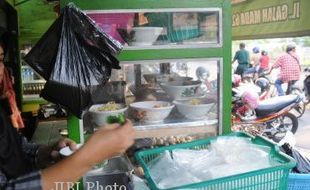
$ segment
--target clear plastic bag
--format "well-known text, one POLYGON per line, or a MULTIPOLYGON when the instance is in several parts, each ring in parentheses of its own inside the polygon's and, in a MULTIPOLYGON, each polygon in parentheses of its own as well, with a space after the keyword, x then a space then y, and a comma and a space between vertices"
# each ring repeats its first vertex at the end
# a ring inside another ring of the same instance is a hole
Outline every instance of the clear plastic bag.
POLYGON ((269 167, 272 165, 278 163, 271 163, 269 158, 270 148, 265 146, 257 145, 253 144, 250 139, 237 137, 218 137, 217 140, 211 142, 208 149, 202 150, 177 149, 171 152, 166 151, 149 163, 150 169, 150 174, 159 187, 164 188, 168 188, 188 184, 195 183, 218 178, 244 173, 251 171, 269 167))

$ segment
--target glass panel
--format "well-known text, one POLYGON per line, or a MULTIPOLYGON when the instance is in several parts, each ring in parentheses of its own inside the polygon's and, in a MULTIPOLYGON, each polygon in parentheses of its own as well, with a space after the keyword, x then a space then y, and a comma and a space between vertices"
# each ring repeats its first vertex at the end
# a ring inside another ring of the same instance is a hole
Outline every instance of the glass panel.
POLYGON ((220 61, 207 59, 195 59, 191 60, 183 59, 184 60, 152 61, 137 61, 122 63, 122 70, 113 70, 111 78, 111 81, 126 81, 125 99, 126 103, 129 108, 128 113, 128 117, 134 121, 134 125, 138 127, 181 126, 186 126, 216 125, 219 117, 219 97, 220 61))
POLYGON ((194 9, 186 10, 176 10, 178 9, 169 12, 143 11, 136 11, 123 13, 119 13, 87 12, 87 15, 91 18, 107 33, 126 46, 135 47, 143 47, 163 45, 179 45, 220 44, 220 9, 214 9, 210 10, 206 9, 192 10, 194 9))

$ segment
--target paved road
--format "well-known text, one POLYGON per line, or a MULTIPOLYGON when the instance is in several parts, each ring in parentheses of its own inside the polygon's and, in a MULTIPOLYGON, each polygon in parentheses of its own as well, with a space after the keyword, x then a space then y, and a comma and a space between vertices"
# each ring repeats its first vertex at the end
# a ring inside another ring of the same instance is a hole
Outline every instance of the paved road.
POLYGON ((310 111, 309 106, 308 104, 308 108, 305 113, 300 119, 299 117, 299 126, 297 131, 295 135, 297 144, 295 144, 299 147, 306 149, 310 151, 310 111))

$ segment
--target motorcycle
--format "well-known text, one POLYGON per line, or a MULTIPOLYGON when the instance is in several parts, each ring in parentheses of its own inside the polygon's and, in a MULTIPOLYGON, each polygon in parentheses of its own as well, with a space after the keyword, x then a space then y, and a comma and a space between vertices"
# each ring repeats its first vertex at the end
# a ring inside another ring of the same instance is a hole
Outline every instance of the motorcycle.
MULTIPOLYGON (((265 73, 261 73, 257 79, 255 81, 255 85, 259 86, 261 90, 260 94, 259 92, 260 98, 260 100, 265 100, 269 98, 277 96, 277 94, 276 89, 274 85, 270 80, 267 75, 269 74, 265 73)), ((294 85, 290 84, 287 85, 291 85, 290 89, 287 93, 287 95, 291 94, 295 95, 299 95, 303 97, 303 101, 302 101, 295 107, 291 110, 291 114, 292 113, 298 118, 302 117, 305 112, 306 108, 306 104, 304 100, 305 95, 300 88, 294 85)))
POLYGON ((303 94, 304 96, 304 100, 302 101, 306 104, 308 104, 310 101, 310 68, 305 68, 304 71, 305 77, 303 81, 303 88, 297 87, 298 86, 293 86, 291 91, 296 94, 303 94))
MULTIPOLYGON (((250 133, 254 135, 262 135, 266 136, 271 139, 278 141, 284 137, 287 131, 296 132, 298 128, 298 121, 295 115, 289 112, 290 110, 294 108, 302 101, 302 97, 299 95, 289 95, 271 98, 267 99, 268 100, 258 101, 259 97, 257 96, 258 105, 254 108, 251 108, 246 101, 243 96, 246 92, 241 92, 239 87, 235 88, 234 86, 233 90, 232 117, 233 130, 242 130, 250 133)), ((251 89, 251 87, 247 87, 246 89, 251 89)))

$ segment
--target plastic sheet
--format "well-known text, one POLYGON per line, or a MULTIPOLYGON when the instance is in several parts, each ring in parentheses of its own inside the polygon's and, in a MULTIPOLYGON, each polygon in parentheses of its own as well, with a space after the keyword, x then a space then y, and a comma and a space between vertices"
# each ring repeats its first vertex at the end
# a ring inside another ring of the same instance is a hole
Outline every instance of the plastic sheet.
POLYGON ((158 157, 149 163, 150 173, 155 182, 162 188, 167 188, 190 184, 237 174, 248 172, 269 167, 278 163, 272 163, 269 158, 270 148, 265 146, 255 145, 247 138, 229 137, 221 137, 216 140, 212 141, 208 149, 202 150, 185 150, 181 149, 170 152, 166 151, 158 157))
POLYGON ((121 44, 103 32, 100 28, 96 26, 94 22, 71 3, 64 8, 61 15, 52 25, 39 41, 25 57, 25 61, 39 74, 47 80, 44 88, 40 95, 47 100, 64 106, 75 115, 80 117, 85 109, 95 103, 104 101, 105 97, 98 93, 103 89, 111 74, 111 69, 120 69, 119 63, 115 56, 119 53, 122 48, 121 44))
POLYGON ((303 151, 296 148, 291 147, 290 144, 286 143, 285 142, 282 146, 283 151, 287 154, 294 158, 297 163, 297 164, 293 169, 292 171, 296 173, 310 174, 310 159, 303 151))
POLYGON ((133 183, 134 189, 135 190, 150 190, 148 186, 146 185, 145 181, 138 177, 139 176, 133 175, 132 176, 133 183))

